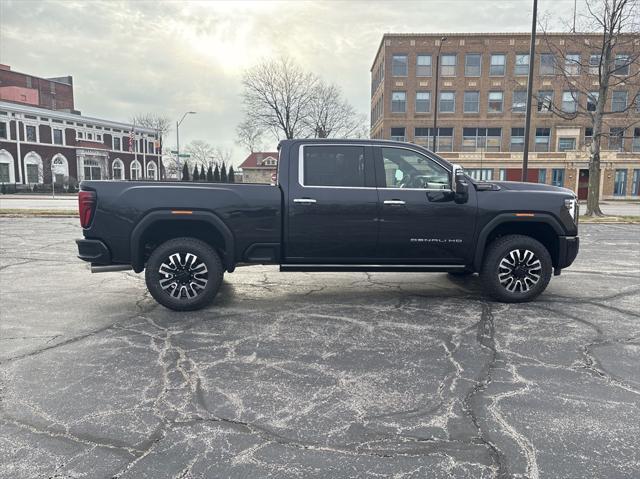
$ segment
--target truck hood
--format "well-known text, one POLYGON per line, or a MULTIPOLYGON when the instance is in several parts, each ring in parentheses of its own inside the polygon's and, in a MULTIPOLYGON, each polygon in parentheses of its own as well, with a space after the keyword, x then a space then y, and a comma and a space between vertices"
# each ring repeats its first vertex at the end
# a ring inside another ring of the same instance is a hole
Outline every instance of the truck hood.
POLYGON ((524 191, 540 191, 562 193, 568 194, 572 196, 576 196, 572 190, 565 188, 544 184, 524 182, 498 181, 496 182, 490 181, 485 183, 487 183, 498 186, 501 190, 524 191))

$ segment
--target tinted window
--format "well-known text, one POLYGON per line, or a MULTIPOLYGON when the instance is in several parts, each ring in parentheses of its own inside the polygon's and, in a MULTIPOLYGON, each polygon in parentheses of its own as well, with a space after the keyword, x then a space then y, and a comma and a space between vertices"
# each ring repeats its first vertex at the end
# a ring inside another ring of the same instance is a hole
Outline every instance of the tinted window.
POLYGON ((327 186, 360 187, 365 187, 364 156, 364 148, 355 146, 304 146, 303 151, 304 186, 327 186))
POLYGON ((413 188, 436 189, 447 189, 450 187, 449 182, 449 175, 446 169, 427 157, 413 151, 399 148, 382 148, 382 152, 385 174, 386 187, 391 188, 413 188))

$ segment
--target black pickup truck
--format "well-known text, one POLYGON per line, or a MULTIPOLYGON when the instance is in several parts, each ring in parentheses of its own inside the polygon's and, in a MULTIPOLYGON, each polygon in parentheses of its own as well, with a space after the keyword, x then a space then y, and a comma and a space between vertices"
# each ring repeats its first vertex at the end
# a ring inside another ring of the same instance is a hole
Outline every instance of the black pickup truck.
POLYGON ((508 302, 530 301, 544 291, 553 273, 557 274, 572 263, 578 253, 578 205, 573 191, 542 184, 510 182, 477 182, 466 175, 460 166, 453 165, 431 152, 413 144, 376 140, 287 140, 280 143, 276 185, 122 181, 83 181, 79 195, 79 212, 84 238, 78 240, 79 258, 92 264, 92 271, 144 270, 148 289, 158 303, 175 310, 194 310, 209 304, 218 292, 224 272, 233 272, 236 267, 251 264, 279 263, 281 271, 367 271, 446 272, 456 275, 479 273, 486 292, 497 300, 508 302))

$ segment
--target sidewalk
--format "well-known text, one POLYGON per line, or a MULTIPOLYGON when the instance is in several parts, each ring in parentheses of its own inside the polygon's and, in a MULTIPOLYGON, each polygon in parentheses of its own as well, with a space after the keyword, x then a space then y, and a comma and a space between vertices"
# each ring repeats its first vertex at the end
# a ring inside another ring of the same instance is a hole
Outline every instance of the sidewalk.
POLYGON ((20 195, 0 195, 0 210, 29 209, 62 210, 78 210, 78 202, 77 195, 58 195, 54 198, 50 195, 20 195))

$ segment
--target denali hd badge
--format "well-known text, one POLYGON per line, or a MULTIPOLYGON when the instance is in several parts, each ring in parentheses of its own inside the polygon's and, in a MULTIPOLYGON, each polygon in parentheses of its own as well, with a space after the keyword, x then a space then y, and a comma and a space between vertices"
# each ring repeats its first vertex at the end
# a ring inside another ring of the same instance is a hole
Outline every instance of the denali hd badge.
POLYGON ((423 243, 441 243, 445 244, 452 243, 461 243, 464 241, 461 239, 452 239, 430 238, 412 238, 411 237, 410 242, 423 243))

